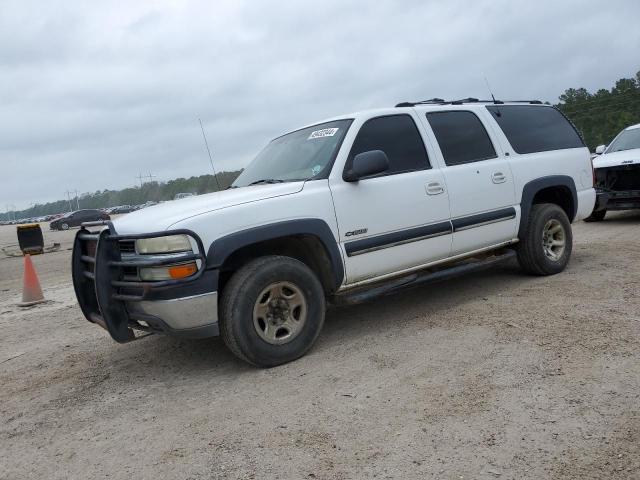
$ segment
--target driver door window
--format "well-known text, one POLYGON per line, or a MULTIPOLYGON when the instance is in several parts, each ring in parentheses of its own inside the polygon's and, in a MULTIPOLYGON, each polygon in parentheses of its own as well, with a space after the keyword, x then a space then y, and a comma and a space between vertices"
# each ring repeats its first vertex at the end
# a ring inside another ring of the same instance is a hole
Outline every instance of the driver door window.
POLYGON ((428 157, 420 134, 411 116, 402 114, 373 118, 364 123, 355 139, 344 170, 350 169, 353 159, 357 154, 373 150, 381 150, 388 156, 390 166, 389 170, 381 175, 391 175, 426 169, 430 168, 428 157))

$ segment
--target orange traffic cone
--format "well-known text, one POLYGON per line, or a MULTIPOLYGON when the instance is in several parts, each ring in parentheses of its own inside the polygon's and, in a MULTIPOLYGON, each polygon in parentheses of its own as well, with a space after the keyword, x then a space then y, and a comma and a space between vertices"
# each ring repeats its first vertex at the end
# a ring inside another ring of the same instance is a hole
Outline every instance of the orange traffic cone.
POLYGON ((24 277, 22 301, 18 306, 29 306, 44 302, 45 301, 38 277, 29 254, 25 254, 24 271, 24 277))

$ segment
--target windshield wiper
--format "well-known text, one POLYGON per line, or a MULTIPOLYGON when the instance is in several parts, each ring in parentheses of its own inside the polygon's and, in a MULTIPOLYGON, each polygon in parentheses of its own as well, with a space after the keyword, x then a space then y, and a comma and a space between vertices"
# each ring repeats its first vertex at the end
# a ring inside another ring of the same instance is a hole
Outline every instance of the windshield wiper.
POLYGON ((284 180, 278 179, 261 179, 250 183, 249 186, 253 185, 262 184, 284 183, 284 180))

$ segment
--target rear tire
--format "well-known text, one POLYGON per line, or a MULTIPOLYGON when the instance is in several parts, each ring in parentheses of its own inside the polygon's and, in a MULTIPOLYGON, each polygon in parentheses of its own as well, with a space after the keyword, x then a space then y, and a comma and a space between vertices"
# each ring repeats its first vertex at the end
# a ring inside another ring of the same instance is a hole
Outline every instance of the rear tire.
POLYGON ((604 209, 603 210, 595 211, 588 217, 583 220, 586 222, 598 222, 604 220, 607 211, 608 210, 604 209))
POLYGON ((292 361, 304 355, 314 344, 323 326, 325 314, 325 299, 323 287, 315 274, 303 263, 293 258, 282 256, 265 256, 249 262, 233 275, 222 292, 220 307, 220 333, 227 347, 239 358, 259 367, 272 367, 292 361))
POLYGON ((572 234, 571 225, 567 216, 562 208, 554 204, 536 204, 532 207, 524 233, 517 247, 518 260, 521 267, 525 272, 535 275, 551 275, 556 274, 564 270, 569 261, 572 249, 572 234))

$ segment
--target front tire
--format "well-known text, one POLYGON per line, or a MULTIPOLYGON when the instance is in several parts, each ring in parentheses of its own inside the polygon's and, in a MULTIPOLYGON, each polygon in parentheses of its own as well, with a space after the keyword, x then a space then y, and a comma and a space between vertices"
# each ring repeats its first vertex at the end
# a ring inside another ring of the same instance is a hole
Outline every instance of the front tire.
POLYGON ((62 223, 60 228, 63 230, 67 230, 69 229, 69 225, 66 223, 62 223))
POLYGON ((303 263, 293 258, 281 256, 265 256, 249 262, 233 275, 222 292, 220 308, 220 333, 227 347, 238 357, 258 367, 272 367, 292 361, 304 355, 314 344, 324 323, 325 311, 325 298, 323 288, 315 274, 303 263))
POLYGON ((603 210, 595 211, 588 217, 583 220, 586 222, 596 222, 603 221, 608 210, 604 209, 603 210))
POLYGON ((554 204, 534 204, 529 215, 527 226, 517 248, 518 260, 521 267, 525 272, 535 275, 551 275, 556 274, 564 270, 570 258, 572 249, 572 233, 570 221, 562 208, 554 204))

